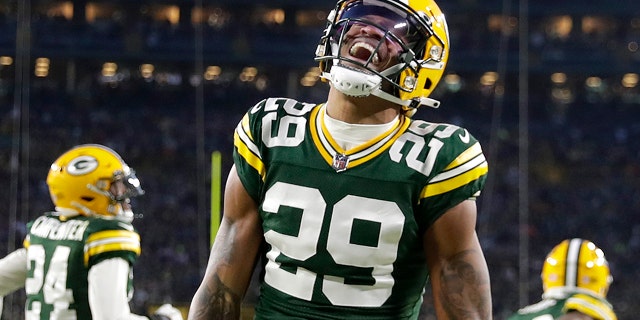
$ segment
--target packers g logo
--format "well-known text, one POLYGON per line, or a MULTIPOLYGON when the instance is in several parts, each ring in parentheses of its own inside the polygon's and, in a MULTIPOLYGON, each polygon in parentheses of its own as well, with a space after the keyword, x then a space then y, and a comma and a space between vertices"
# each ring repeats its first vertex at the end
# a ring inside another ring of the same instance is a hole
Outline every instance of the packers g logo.
POLYGON ((94 171, 98 166, 98 161, 95 157, 86 155, 84 156, 80 156, 71 160, 67 166, 67 171, 70 175, 77 176, 85 175, 89 173, 94 171))

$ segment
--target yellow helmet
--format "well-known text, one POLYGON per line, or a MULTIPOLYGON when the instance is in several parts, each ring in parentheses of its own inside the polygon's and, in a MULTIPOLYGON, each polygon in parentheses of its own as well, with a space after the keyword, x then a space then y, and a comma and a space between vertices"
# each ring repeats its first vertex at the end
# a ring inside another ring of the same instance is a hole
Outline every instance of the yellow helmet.
POLYGON ((443 13, 433 0, 340 0, 328 16, 328 23, 316 51, 316 61, 319 61, 323 79, 330 81, 335 87, 346 95, 355 96, 375 95, 400 105, 407 109, 414 109, 421 105, 439 107, 439 102, 429 97, 442 77, 448 59, 450 42, 447 24, 443 13), (366 25, 373 26, 382 31, 386 39, 398 43, 402 48, 397 64, 393 65, 381 72, 369 67, 381 46, 368 48, 370 57, 363 63, 344 56, 340 52, 346 33, 354 25, 366 25), (393 22, 386 25, 372 21, 371 16, 387 18, 393 22), (393 88, 383 90, 383 82, 389 82, 393 88), (349 64, 359 66, 361 70, 347 67, 349 64))
POLYGON ((94 215, 132 219, 132 215, 128 203, 130 198, 144 194, 142 189, 133 169, 128 166, 116 152, 105 146, 94 144, 87 144, 74 147, 63 154, 51 165, 46 181, 49 188, 50 196, 58 212, 65 213, 77 213, 89 216, 94 215))
POLYGON ((606 298, 609 287, 613 279, 611 275, 608 263, 604 255, 603 251, 590 241, 578 238, 567 239, 555 246, 547 256, 543 265, 541 276, 545 294, 551 291, 562 290, 586 290, 593 294, 606 298))

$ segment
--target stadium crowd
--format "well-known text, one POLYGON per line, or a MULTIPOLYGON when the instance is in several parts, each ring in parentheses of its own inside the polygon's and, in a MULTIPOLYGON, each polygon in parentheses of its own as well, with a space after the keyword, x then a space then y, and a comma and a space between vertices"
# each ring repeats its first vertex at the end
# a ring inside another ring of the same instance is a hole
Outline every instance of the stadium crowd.
MULTIPOLYGON (((520 228, 526 228, 530 243, 530 283, 537 284, 543 255, 559 239, 576 236, 592 239, 607 251, 614 278, 610 298, 620 315, 633 314, 638 307, 633 301, 634 281, 640 276, 634 261, 640 252, 640 183, 640 146, 637 104, 622 103, 616 100, 593 102, 578 100, 566 106, 566 113, 559 118, 550 99, 541 99, 532 105, 529 147, 529 200, 530 224, 519 227, 518 175, 518 119, 514 101, 507 99, 499 130, 492 132, 490 128, 495 120, 492 96, 485 96, 472 89, 442 96, 443 106, 437 110, 422 110, 415 116, 435 122, 447 120, 465 126, 482 141, 491 162, 490 186, 479 200, 479 231, 492 276, 495 314, 497 318, 517 307, 518 303, 514 288, 518 287, 518 245, 520 228)), ((43 179, 54 156, 76 144, 92 142, 108 145, 126 155, 130 164, 135 167, 147 193, 134 204, 141 217, 135 220, 143 239, 143 253, 136 267, 136 291, 134 305, 142 309, 147 304, 169 300, 174 303, 188 303, 200 279, 202 270, 198 249, 198 215, 209 215, 208 207, 199 212, 197 206, 198 188, 208 189, 210 185, 198 185, 197 175, 209 176, 209 172, 198 172, 196 153, 196 118, 193 89, 186 86, 179 89, 165 90, 141 81, 124 83, 116 87, 94 82, 71 96, 53 84, 32 88, 29 140, 29 218, 52 208, 43 179)), ((261 92, 239 82, 213 86, 206 90, 204 124, 206 152, 222 151, 224 167, 230 165, 233 129, 245 110, 270 93, 261 92)), ((0 173, 4 181, 11 180, 10 161, 14 113, 5 95, 0 134, 2 145, 0 173)), ((16 228, 19 234, 24 234, 23 220, 10 227, 3 218, 0 235, 5 243, 9 228, 16 228)), ((3 202, 9 204, 8 193, 2 193, 3 202)), ((534 284, 530 292, 540 292, 534 284)), ((319 84, 316 90, 324 90, 324 84, 319 84)))

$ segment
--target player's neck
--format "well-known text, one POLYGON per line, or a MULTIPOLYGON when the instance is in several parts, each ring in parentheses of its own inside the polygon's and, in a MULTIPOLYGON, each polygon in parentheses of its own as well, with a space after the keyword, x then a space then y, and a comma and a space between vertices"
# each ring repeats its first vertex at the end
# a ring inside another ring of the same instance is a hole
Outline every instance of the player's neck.
POLYGON ((327 114, 334 119, 353 124, 379 124, 388 123, 394 120, 400 114, 400 106, 374 96, 363 97, 359 98, 347 96, 334 89, 331 89, 327 100, 326 109, 327 114))

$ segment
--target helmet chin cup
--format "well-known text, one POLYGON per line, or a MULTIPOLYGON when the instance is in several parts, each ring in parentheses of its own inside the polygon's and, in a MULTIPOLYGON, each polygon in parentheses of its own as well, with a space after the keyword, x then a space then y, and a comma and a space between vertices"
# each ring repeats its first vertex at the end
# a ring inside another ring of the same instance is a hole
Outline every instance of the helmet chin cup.
POLYGON ((354 70, 340 65, 334 65, 328 74, 328 78, 336 89, 346 95, 356 97, 363 97, 371 95, 373 91, 380 88, 382 80, 380 76, 372 74, 367 74, 361 71, 354 70))
POLYGON ((117 216, 118 219, 122 221, 124 221, 130 223, 133 221, 135 215, 134 214, 132 210, 128 209, 123 209, 117 216))

